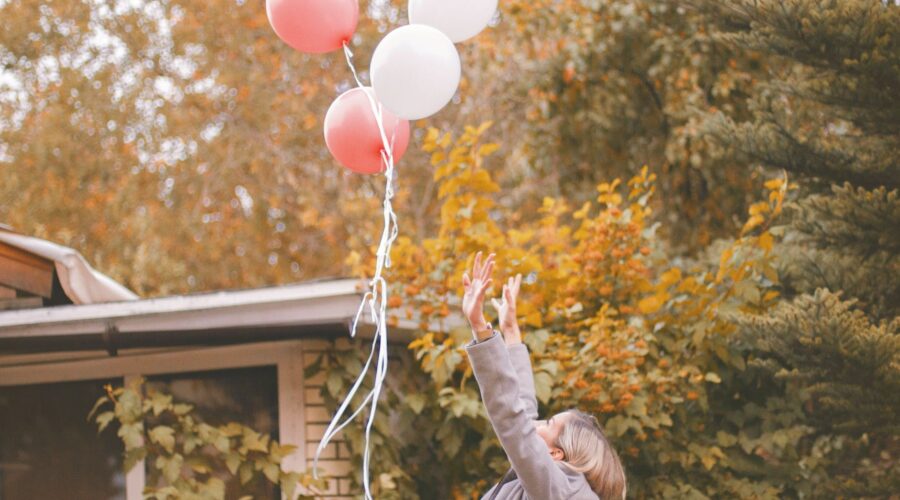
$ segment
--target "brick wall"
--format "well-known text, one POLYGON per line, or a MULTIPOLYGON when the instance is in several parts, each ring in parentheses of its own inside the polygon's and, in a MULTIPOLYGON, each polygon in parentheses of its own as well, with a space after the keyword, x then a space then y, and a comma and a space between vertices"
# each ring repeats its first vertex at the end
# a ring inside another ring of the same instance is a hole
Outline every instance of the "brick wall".
MULTIPOLYGON (((358 498, 361 492, 352 490, 350 477, 355 473, 350 462, 350 454, 339 434, 336 439, 331 441, 320 457, 319 464, 320 473, 330 477, 328 488, 320 498, 324 500, 358 498)), ((325 406, 321 395, 321 391, 325 378, 325 370, 304 381, 304 404, 307 470, 312 470, 316 450, 332 416, 325 406)), ((326 350, 337 348, 346 348, 350 345, 340 341, 337 345, 321 341, 313 341, 304 345, 303 356, 304 368, 308 367, 326 350)))

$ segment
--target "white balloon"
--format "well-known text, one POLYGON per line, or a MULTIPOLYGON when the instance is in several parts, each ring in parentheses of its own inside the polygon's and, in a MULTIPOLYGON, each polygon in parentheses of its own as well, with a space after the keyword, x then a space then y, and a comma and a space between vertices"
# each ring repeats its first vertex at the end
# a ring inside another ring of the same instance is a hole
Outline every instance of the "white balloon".
POLYGON ((451 40, 440 31, 429 26, 419 24, 403 26, 391 32, 379 43, 373 55, 370 66, 372 85, 378 99, 383 106, 402 119, 417 120, 430 116, 438 112, 451 100, 459 85, 461 74, 459 54, 451 40))
POLYGON ((410 24, 424 24, 437 28, 449 37, 455 43, 461 42, 476 36, 486 27, 497 10, 499 0, 410 0, 408 5, 410 24))

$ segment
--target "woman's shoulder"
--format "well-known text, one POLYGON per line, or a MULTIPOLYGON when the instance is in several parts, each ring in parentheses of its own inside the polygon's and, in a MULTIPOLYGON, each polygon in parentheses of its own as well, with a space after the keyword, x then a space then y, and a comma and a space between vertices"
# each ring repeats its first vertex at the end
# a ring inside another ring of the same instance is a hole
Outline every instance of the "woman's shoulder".
POLYGON ((568 488, 572 493, 571 500, 595 500, 599 498, 593 491, 583 473, 577 471, 573 469, 568 465, 561 461, 557 461, 556 464, 565 475, 568 484, 568 488))

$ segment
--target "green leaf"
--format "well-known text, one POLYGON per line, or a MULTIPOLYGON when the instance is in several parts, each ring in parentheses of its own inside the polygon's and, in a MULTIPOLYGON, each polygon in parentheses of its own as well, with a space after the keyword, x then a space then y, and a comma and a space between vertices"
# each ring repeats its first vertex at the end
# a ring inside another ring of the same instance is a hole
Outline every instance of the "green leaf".
POLYGON ((87 420, 90 421, 95 413, 99 408, 100 406, 109 401, 108 395, 104 395, 99 398, 95 403, 91 409, 87 417, 87 420))
POLYGON ((137 423, 128 423, 121 426, 117 434, 122 440, 127 450, 144 446, 143 445, 143 425, 142 421, 137 423))
POLYGON ((548 330, 544 329, 539 329, 527 333, 523 339, 524 342, 532 353, 540 355, 540 354, 544 354, 547 342, 550 334, 548 330))
POLYGON ((154 416, 158 416, 164 411, 170 407, 172 402, 172 396, 157 392, 155 392, 150 398, 151 405, 153 412, 154 416))
POLYGON ((226 466, 233 476, 237 473, 238 467, 242 464, 242 459, 239 453, 235 451, 232 451, 227 454, 225 461, 226 466))
POLYGON ((748 280, 742 280, 735 284, 735 295, 748 303, 755 304, 760 301, 760 295, 759 288, 752 282, 748 280))
POLYGON ((133 423, 142 417, 142 406, 140 396, 133 389, 127 389, 121 395, 116 405, 115 411, 116 415, 123 424, 128 423, 133 423))
POLYGON ((183 464, 183 457, 179 454, 175 454, 170 457, 159 456, 156 461, 155 467, 160 470, 165 478, 170 484, 176 482, 180 477, 183 464))
POLYGON ((252 478, 254 470, 253 468, 253 464, 249 463, 243 463, 239 469, 239 475, 241 484, 244 485, 248 483, 252 478))
POLYGON ((96 421, 98 425, 98 434, 104 430, 115 417, 115 413, 111 411, 107 411, 102 413, 97 416, 96 421))
POLYGON ((212 444, 219 452, 223 453, 227 453, 231 448, 231 442, 229 438, 223 434, 219 434, 214 440, 212 444))
POLYGON ((185 415, 193 410, 194 406, 189 404, 175 404, 173 407, 173 411, 176 415, 181 416, 185 415))
POLYGON ((295 452, 298 448, 297 446, 288 444, 281 445, 276 441, 273 440, 270 444, 270 458, 277 463, 281 462, 283 458, 288 456, 295 452))
POLYGON ((174 429, 167 426, 158 426, 150 430, 149 435, 151 441, 161 445, 168 453, 173 453, 175 444, 174 429))
POLYGON ((282 473, 280 480, 280 487, 286 498, 293 499, 299 480, 299 474, 293 472, 291 473, 282 473))
POLYGON ((311 378, 317 374, 322 370, 322 366, 324 358, 324 354, 317 356, 314 362, 307 366, 304 370, 304 378, 307 379, 311 378))
POLYGON ((344 384, 343 380, 338 372, 332 370, 328 375, 326 381, 326 386, 330 394, 335 397, 339 396, 344 384))
POLYGON ((421 393, 415 393, 406 395, 405 401, 412 411, 417 415, 421 414, 427 401, 425 396, 421 393))
POLYGON ((535 395, 539 401, 546 404, 549 400, 552 394, 552 390, 553 378, 547 373, 542 371, 535 374, 534 378, 535 390, 535 395))
POLYGON ((278 484, 279 476, 280 472, 280 468, 277 464, 269 462, 265 465, 262 470, 267 479, 274 484, 278 484))
POLYGON ((250 451, 258 451, 264 453, 268 453, 268 442, 269 438, 267 435, 263 435, 249 428, 244 428, 243 439, 243 446, 250 451))
POLYGON ((215 477, 210 477, 206 485, 203 489, 203 491, 210 494, 214 500, 224 500, 225 498, 226 486, 224 481, 219 478, 215 477))
POLYGON ((129 450, 125 452, 124 461, 124 469, 126 473, 131 471, 132 468, 146 458, 147 454, 146 446, 129 450))

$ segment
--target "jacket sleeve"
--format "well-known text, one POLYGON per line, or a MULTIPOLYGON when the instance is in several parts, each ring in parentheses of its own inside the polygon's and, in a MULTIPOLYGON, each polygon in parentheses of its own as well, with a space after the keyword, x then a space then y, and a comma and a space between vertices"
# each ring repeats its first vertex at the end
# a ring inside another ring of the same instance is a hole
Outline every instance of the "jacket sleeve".
POLYGON ((478 343, 469 344, 466 348, 491 423, 528 497, 536 499, 552 500, 569 498, 569 485, 565 475, 550 457, 546 444, 537 434, 534 422, 520 395, 520 387, 510 355, 501 337, 496 334, 489 339, 478 343))
POLYGON ((519 398, 525 408, 526 413, 531 420, 538 420, 538 406, 535 393, 535 388, 533 370, 527 346, 522 343, 508 346, 509 355, 516 374, 519 385, 519 398))

